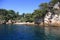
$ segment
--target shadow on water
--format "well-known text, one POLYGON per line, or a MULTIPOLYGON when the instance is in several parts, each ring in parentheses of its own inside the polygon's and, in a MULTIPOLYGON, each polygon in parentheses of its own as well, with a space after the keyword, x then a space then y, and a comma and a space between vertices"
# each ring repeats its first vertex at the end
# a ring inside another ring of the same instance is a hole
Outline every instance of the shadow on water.
POLYGON ((0 40, 11 40, 10 37, 11 32, 12 34, 12 29, 11 25, 1 24, 0 25, 0 40))
POLYGON ((36 39, 34 40, 45 40, 45 38, 44 27, 42 27, 38 25, 36 26, 35 27, 34 31, 36 39))
POLYGON ((4 24, 0 25, 0 40, 45 40, 44 37, 44 33, 43 28, 42 28, 38 26, 34 26, 30 25, 32 26, 22 25, 7 25, 4 24))
POLYGON ((0 25, 0 40, 59 40, 60 38, 60 27, 47 27, 37 26, 33 25, 35 26, 29 25, 7 25, 4 24, 0 25))

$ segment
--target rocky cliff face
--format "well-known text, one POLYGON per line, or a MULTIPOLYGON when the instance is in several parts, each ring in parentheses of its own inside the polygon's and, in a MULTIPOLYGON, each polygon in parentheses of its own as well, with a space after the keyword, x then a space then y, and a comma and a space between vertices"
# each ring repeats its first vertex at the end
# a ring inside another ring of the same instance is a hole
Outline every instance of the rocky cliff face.
POLYGON ((57 3, 53 6, 54 11, 53 9, 53 12, 49 11, 47 13, 45 17, 44 22, 47 23, 52 22, 50 23, 58 22, 56 23, 60 22, 60 3, 59 2, 57 3))

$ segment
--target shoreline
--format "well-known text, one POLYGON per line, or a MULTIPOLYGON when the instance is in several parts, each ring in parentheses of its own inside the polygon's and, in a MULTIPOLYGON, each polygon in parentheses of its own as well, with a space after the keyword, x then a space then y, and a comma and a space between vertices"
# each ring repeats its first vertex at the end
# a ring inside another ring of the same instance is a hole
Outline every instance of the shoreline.
MULTIPOLYGON (((27 24, 26 25, 38 25, 38 24, 35 24, 33 21, 32 23, 26 22, 23 22, 19 23, 12 23, 14 24, 23 25, 27 24)), ((56 27, 60 27, 60 25, 56 23, 51 24, 45 23, 44 22, 44 26, 48 27, 49 26, 56 27)), ((43 22, 40 24, 39 24, 39 26, 43 26, 43 22)))
MULTIPOLYGON (((40 23, 39 26, 43 26, 43 25, 48 27, 49 26, 56 27, 60 27, 60 23, 56 23, 56 22, 50 24, 46 23, 42 24, 44 23, 42 21, 41 24, 40 23)), ((12 24, 17 24, 22 25, 20 24, 25 25, 23 24, 29 25, 39 25, 37 24, 36 24, 33 22, 29 23, 31 22, 22 22, 20 23, 16 22, 18 23, 14 23, 12 24)))
POLYGON ((27 22, 22 22, 18 23, 19 22, 15 23, 12 24, 29 24, 34 25, 34 22, 31 23, 27 22))
MULTIPOLYGON (((44 25, 42 21, 41 24, 38 25, 41 26, 48 26, 46 27, 50 26, 55 27, 60 27, 60 22, 55 22, 50 24, 48 23, 44 23, 44 25)), ((39 24, 35 24, 34 22, 15 22, 17 23, 13 23, 14 24, 23 25, 27 24, 25 25, 37 25, 39 24)), ((6 23, 8 24, 12 24, 12 23, 6 23)))

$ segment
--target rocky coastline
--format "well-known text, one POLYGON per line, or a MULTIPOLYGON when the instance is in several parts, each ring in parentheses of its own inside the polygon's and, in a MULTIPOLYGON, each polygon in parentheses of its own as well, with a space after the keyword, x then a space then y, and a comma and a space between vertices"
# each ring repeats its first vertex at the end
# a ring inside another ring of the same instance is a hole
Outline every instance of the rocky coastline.
MULTIPOLYGON (((38 24, 33 23, 35 22, 14 22, 16 21, 12 22, 9 20, 9 21, 4 23, 4 22, 1 21, 0 24, 16 24, 21 25, 25 24, 30 25, 38 25, 38 24)), ((60 27, 60 22, 58 21, 56 21, 52 23, 48 22, 46 23, 45 21, 43 25, 43 22, 40 23, 39 26, 51 26, 56 27, 60 27)))

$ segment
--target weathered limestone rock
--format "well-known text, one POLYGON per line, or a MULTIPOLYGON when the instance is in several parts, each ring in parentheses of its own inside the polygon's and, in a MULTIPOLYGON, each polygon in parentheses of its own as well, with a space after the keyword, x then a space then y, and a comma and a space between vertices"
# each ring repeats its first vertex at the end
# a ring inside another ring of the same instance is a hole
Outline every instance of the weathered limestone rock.
POLYGON ((52 13, 50 12, 48 12, 45 17, 44 20, 45 23, 48 23, 52 13))
POLYGON ((55 9, 59 9, 59 5, 60 3, 59 2, 55 4, 53 8, 55 9))
POLYGON ((59 2, 57 3, 53 6, 53 9, 57 9, 52 12, 51 11, 47 12, 47 13, 44 19, 45 24, 48 24, 49 26, 49 24, 53 26, 60 26, 60 6, 59 8, 60 3, 59 2), (54 12, 54 13, 53 14, 53 12, 54 12))

